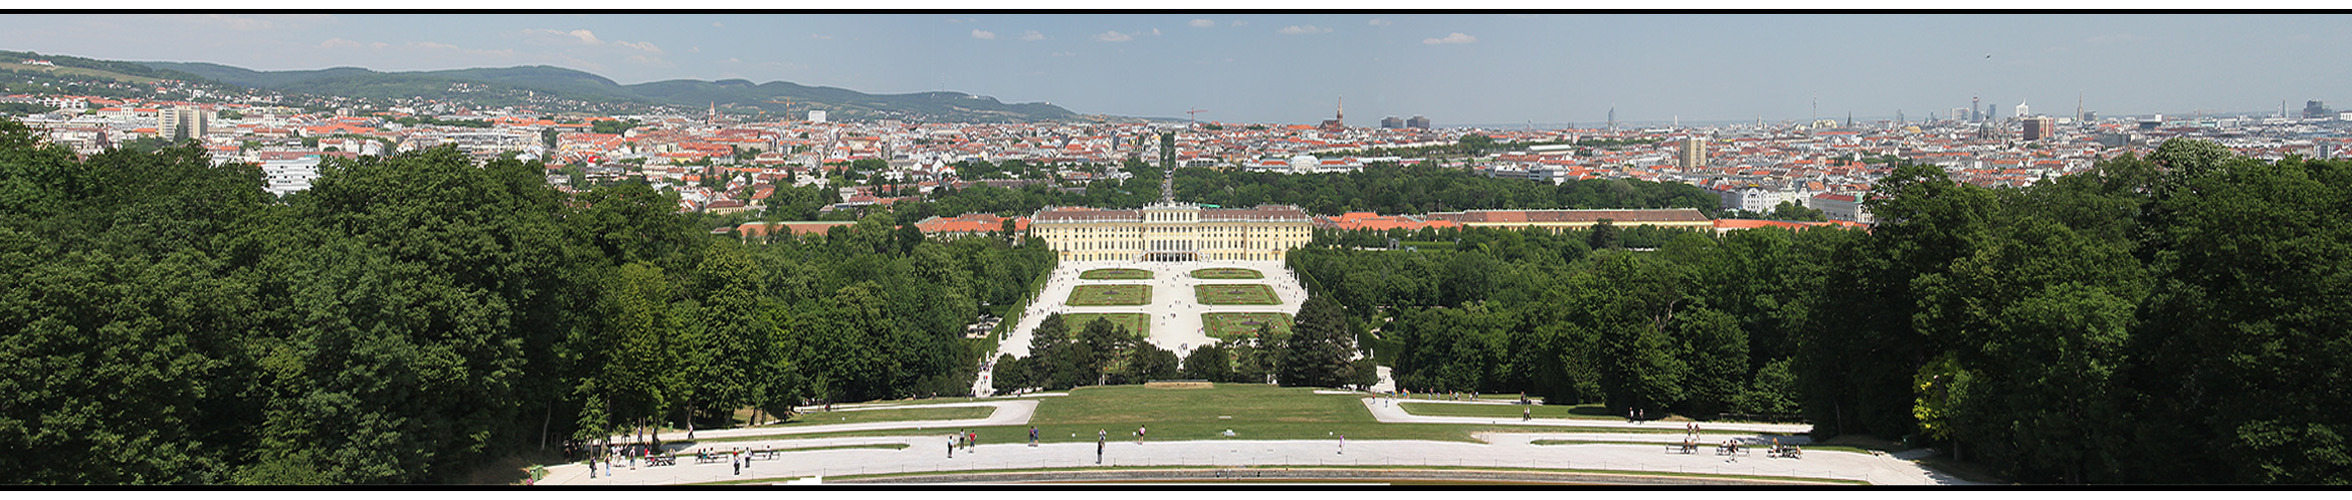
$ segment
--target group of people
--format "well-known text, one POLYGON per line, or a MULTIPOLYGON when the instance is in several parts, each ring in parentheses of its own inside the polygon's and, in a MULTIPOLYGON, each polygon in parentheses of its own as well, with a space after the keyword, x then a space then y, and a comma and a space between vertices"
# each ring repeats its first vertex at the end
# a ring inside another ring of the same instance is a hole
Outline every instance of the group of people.
MULTIPOLYGON (((947 457, 952 459, 957 448, 963 448, 969 453, 975 453, 979 438, 976 432, 965 430, 949 435, 948 441, 947 457)), ((1035 431, 1033 427, 1032 432, 1032 442, 1035 442, 1035 431)))

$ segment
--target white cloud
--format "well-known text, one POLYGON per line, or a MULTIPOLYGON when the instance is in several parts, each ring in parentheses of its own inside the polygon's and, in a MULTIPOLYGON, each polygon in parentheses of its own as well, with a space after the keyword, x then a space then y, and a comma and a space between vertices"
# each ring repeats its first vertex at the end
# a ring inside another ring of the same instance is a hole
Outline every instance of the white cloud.
POLYGON ((741 63, 742 61, 738 58, 734 57, 730 57, 721 61, 721 62, 726 63, 741 63))
POLYGON ((1245 26, 1249 24, 1246 20, 1236 20, 1230 21, 1229 26, 1236 27, 1245 26))
POLYGON ((1044 40, 1048 37, 1037 31, 1033 30, 1029 30, 1022 33, 1018 38, 1023 41, 1032 41, 1030 42, 1044 40))
POLYGON ((1280 29, 1276 32, 1286 35, 1307 35, 1328 33, 1333 30, 1330 28, 1320 27, 1312 25, 1291 25, 1280 29))
POLYGON ((1372 26, 1389 26, 1393 24, 1392 22, 1383 18, 1375 18, 1368 21, 1368 24, 1372 26))
POLYGON ((364 46, 364 44, 351 40, 340 38, 332 38, 319 43, 320 48, 355 48, 364 46))
POLYGON ((658 54, 664 52, 659 47, 649 42, 640 42, 614 41, 613 44, 631 48, 647 52, 658 54))
POLYGON ((971 38, 986 40, 993 40, 997 38, 997 36, 994 32, 977 29, 973 29, 970 33, 971 38))
POLYGON ((1200 28, 1207 28, 1216 26, 1216 22, 1208 19, 1193 19, 1188 22, 1189 26, 1200 28))
POLYGON ((561 40, 566 39, 586 45, 600 45, 605 43, 590 30, 580 29, 569 31, 546 29, 527 29, 522 32, 531 36, 561 40))
POLYGON ((1455 32, 1443 37, 1423 39, 1422 43, 1431 45, 1442 44, 1464 44, 1476 42, 1476 37, 1458 32, 1455 32))
POLYGON ((1153 28, 1151 31, 1151 35, 1155 36, 1159 36, 1163 33, 1157 28, 1153 28))
POLYGON ((718 28, 724 28, 724 24, 721 22, 717 22, 715 21, 711 23, 711 27, 718 28))
POLYGON ((1107 31, 1103 33, 1095 35, 1094 39, 1105 42, 1125 42, 1133 40, 1133 36, 1116 31, 1107 31))
POLYGON ((1073 52, 1055 52, 1050 55, 1057 57, 1071 57, 1077 55, 1073 52))
POLYGON ((810 36, 811 38, 821 40, 830 40, 834 38, 829 35, 812 33, 810 36))

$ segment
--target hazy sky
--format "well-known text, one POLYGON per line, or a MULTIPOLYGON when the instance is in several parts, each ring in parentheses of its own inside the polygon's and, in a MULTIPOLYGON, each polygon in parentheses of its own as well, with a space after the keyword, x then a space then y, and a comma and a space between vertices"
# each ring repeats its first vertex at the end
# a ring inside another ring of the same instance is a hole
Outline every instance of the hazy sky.
POLYGON ((1204 120, 1307 123, 1327 118, 1343 95, 1351 124, 1368 125, 1387 115, 1427 115, 1439 124, 1599 123, 1613 104, 1621 120, 1804 120, 1816 96, 1821 117, 1947 114, 1977 94, 2006 114, 2022 99, 2042 113, 2071 113, 2079 91, 2091 109, 2110 115, 2159 112, 2276 110, 2282 99, 2298 112, 2308 98, 2352 108, 2352 15, 1428 15, 1406 14, 1282 15, 647 15, 39 15, 0 15, 0 48, 111 59, 213 62, 257 69, 311 69, 340 66, 403 70, 547 64, 593 72, 625 84, 680 78, 780 80, 882 93, 954 89, 1016 102, 1046 101, 1083 113, 1176 117, 1197 106, 1204 120))

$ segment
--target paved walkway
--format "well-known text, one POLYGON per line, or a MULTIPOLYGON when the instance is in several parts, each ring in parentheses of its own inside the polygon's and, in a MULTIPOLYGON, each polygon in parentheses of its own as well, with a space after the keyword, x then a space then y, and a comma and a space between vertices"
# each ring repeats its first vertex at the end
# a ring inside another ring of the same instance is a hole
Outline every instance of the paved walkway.
MULTIPOLYGON (((1064 262, 1052 271, 1038 296, 1034 297, 1011 333, 999 343, 998 352, 987 357, 992 362, 1000 353, 1027 358, 1031 335, 1046 316, 1056 313, 1140 313, 1148 315, 1150 327, 1148 340, 1157 346, 1183 356, 1193 348, 1216 342, 1205 334, 1201 314, 1215 312, 1277 312, 1295 315, 1308 296, 1296 276, 1279 261, 1225 261, 1157 262, 1090 261, 1086 262, 1064 262), (1136 306, 1068 306, 1066 302, 1074 288, 1081 285, 1114 285, 1119 284, 1149 285, 1153 288, 1150 304, 1136 306), (1205 305, 1197 303, 1194 286, 1203 284, 1262 284, 1270 286, 1283 303, 1276 305, 1205 305), (1155 274, 1150 280, 1095 280, 1078 278, 1083 271, 1110 268, 1144 269, 1155 274), (1208 268, 1241 268, 1259 271, 1265 277, 1257 279, 1196 279, 1190 276, 1190 271, 1208 268)), ((994 395, 992 370, 983 370, 975 380, 974 395, 994 395)), ((1074 330, 1081 325, 1069 325, 1074 330)))
MULTIPOLYGON (((1381 398, 1366 398, 1362 400, 1378 422, 1388 423, 1490 424, 1642 429, 1681 429, 1685 422, 1646 421, 1634 422, 1611 419, 1579 419, 1541 418, 1525 421, 1515 418, 1429 416, 1411 414, 1393 403, 1407 402, 1437 404, 1491 404, 1483 403, 1402 400, 1385 400, 1381 398)), ((1778 424, 1764 423, 1709 422, 1700 424, 1701 431, 1723 431, 1802 434, 1811 432, 1811 424, 1778 424)))
MULTIPOLYGON (((1113 438, 1101 458, 1105 466, 1256 466, 1260 465, 1435 466, 1469 466, 1724 474, 1859 480, 1879 484, 1955 484, 1960 481, 1896 458, 1857 453, 1810 451, 1801 459, 1766 458, 1761 454, 1739 457, 1720 457, 1707 452, 1689 455, 1665 452, 1661 446, 1607 444, 1533 445, 1535 439, 1560 439, 1556 434, 1488 434, 1489 443, 1402 440, 1392 441, 1297 440, 1293 441, 1215 440, 1137 443, 1113 438)), ((901 450, 855 449, 788 452, 780 459, 756 462, 739 476, 729 463, 695 464, 628 470, 626 462, 614 473, 590 480, 583 464, 553 466, 541 484, 671 484, 748 479, 943 471, 1096 466, 1095 443, 1060 443, 1030 447, 1018 442, 984 444, 975 451, 959 450, 949 458, 946 432, 936 436, 887 438, 838 438, 777 443, 721 443, 729 446, 758 447, 769 445, 800 447, 852 444, 899 443, 910 446, 901 450)))

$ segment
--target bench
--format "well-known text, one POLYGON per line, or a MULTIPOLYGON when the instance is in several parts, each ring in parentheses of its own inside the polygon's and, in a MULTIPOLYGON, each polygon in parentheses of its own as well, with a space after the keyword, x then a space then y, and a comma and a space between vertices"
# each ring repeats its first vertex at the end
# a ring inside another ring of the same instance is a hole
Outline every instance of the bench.
POLYGON ((730 460, 731 456, 726 453, 696 453, 696 462, 699 464, 730 460))
POLYGON ((1772 449, 1768 452, 1768 457, 1777 458, 1782 458, 1801 459, 1802 449, 1795 446, 1785 446, 1772 449))
POLYGON ((781 455, 782 451, 771 449, 763 449, 749 452, 750 456, 755 460, 771 460, 777 458, 781 455))
POLYGON ((671 466, 676 465, 676 456, 672 455, 658 455, 646 457, 646 461, 649 467, 656 466, 671 466))
POLYGON ((1719 446, 1717 449, 1717 456, 1732 455, 1749 455, 1753 452, 1750 447, 1742 446, 1719 446))
POLYGON ((1682 443, 1678 444, 1669 444, 1665 446, 1668 453, 1694 454, 1698 448, 1697 443, 1682 443))

